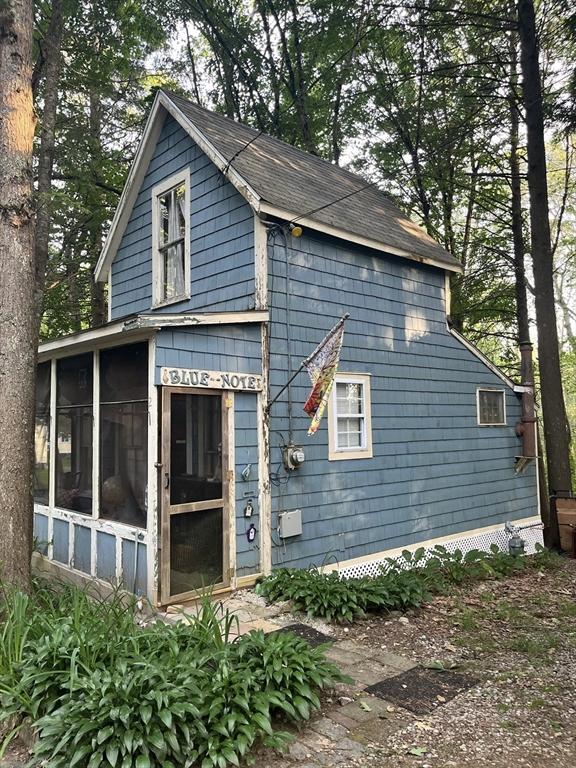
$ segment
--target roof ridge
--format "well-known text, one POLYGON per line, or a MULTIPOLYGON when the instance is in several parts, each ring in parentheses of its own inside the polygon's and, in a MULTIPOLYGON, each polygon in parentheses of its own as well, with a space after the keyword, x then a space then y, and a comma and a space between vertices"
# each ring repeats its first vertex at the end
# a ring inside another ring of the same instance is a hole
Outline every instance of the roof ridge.
MULTIPOLYGON (((242 122, 229 117, 219 112, 207 108, 181 95, 167 89, 163 88, 161 90, 172 100, 177 99, 183 102, 187 105, 200 110, 211 117, 215 117, 224 121, 248 130, 254 134, 253 140, 261 136, 280 145, 306 157, 308 159, 319 163, 346 174, 361 185, 367 185, 369 182, 357 173, 335 163, 319 155, 314 154, 307 151, 273 135, 242 122)), ((376 185, 372 184, 385 198, 392 205, 394 205, 376 185)), ((233 165, 233 158, 224 158, 229 162, 233 165)), ((242 154, 243 148, 238 151, 238 155, 242 154)))

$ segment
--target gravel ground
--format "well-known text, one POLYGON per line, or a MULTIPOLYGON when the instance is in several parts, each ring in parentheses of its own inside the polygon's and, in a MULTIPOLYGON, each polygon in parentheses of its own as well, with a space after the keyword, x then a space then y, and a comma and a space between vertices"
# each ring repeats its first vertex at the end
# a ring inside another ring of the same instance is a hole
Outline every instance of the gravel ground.
POLYGON ((422 718, 406 715, 406 726, 374 745, 354 764, 381 768, 466 766, 500 768, 568 768, 576 763, 576 561, 565 560, 553 571, 529 571, 500 582, 486 582, 459 590, 451 596, 438 598, 428 605, 403 617, 369 618, 348 628, 339 627, 335 633, 339 640, 346 638, 364 646, 382 648, 423 664, 439 665, 472 675, 480 682, 475 687, 422 718))

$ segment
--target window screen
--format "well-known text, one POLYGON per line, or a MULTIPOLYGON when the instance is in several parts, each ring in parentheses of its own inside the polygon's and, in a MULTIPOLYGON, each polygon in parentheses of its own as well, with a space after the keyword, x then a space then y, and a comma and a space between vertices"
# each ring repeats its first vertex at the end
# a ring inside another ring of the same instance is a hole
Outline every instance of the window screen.
POLYGON ((100 359, 100 517, 140 527, 146 527, 147 447, 148 413, 148 351, 146 342, 101 351, 100 359))
POLYGON ((92 468, 93 444, 93 354, 89 353, 57 361, 56 463, 56 506, 86 514, 92 514, 92 468))

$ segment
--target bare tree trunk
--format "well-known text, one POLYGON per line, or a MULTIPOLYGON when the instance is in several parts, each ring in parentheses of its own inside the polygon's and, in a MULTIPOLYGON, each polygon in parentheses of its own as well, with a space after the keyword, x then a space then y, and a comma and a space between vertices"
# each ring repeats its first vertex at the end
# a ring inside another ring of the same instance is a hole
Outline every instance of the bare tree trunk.
POLYGON ((510 56, 511 68, 510 72, 511 90, 509 97, 510 131, 510 157, 509 161, 511 176, 511 223, 513 243, 516 308, 516 313, 519 343, 530 341, 529 320, 524 255, 525 250, 521 192, 519 151, 519 106, 517 102, 516 89, 518 80, 517 63, 517 37, 514 33, 510 35, 510 56))
MULTIPOLYGON (((89 118, 91 145, 93 156, 99 163, 102 156, 101 129, 102 118, 98 94, 92 89, 89 95, 89 107, 90 111, 89 118)), ((91 280, 91 312, 90 323, 91 327, 98 327, 104 325, 107 318, 104 288, 103 284, 91 280)), ((102 247, 103 236, 102 231, 102 224, 99 217, 95 216, 89 223, 89 259, 94 268, 99 257, 102 247)))
POLYGON ((0 6, 0 273, 2 281, 0 297, 0 566, 4 580, 25 589, 29 588, 32 539, 32 491, 35 370, 37 339, 35 303, 34 216, 32 177, 32 159, 34 128, 32 89, 33 64, 32 59, 33 7, 31 0, 4 0, 0 6))
POLYGON ((38 206, 36 222, 36 242, 35 247, 36 269, 36 295, 38 322, 40 322, 45 276, 48 259, 51 218, 51 208, 50 204, 54 155, 56 122, 58 102, 58 92, 61 69, 61 46, 63 30, 62 7, 62 0, 52 0, 52 12, 47 32, 44 41, 43 52, 45 60, 45 82, 43 94, 44 104, 42 118, 38 164, 38 206))
MULTIPOLYGON (((542 406, 549 486, 552 493, 571 490, 570 453, 570 438, 562 386, 554 297, 553 268, 549 214, 542 97, 534 5, 533 0, 518 0, 518 14, 524 101, 527 129, 528 171, 528 184, 530 196, 531 247, 533 264, 542 406)), ((559 542, 557 519, 553 513, 547 542, 552 546, 557 546, 559 542)))

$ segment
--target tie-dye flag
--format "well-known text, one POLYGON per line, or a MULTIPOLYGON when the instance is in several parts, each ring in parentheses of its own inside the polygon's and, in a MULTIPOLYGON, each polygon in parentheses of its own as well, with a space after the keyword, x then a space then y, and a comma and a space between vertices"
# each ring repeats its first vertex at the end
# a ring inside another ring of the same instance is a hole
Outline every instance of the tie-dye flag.
POLYGON ((303 365, 308 372, 313 386, 310 394, 304 406, 304 410, 312 419, 308 432, 309 436, 315 434, 318 428, 332 389, 335 375, 337 371, 341 347, 343 342, 344 324, 349 315, 345 314, 332 329, 312 354, 304 361, 303 365))

